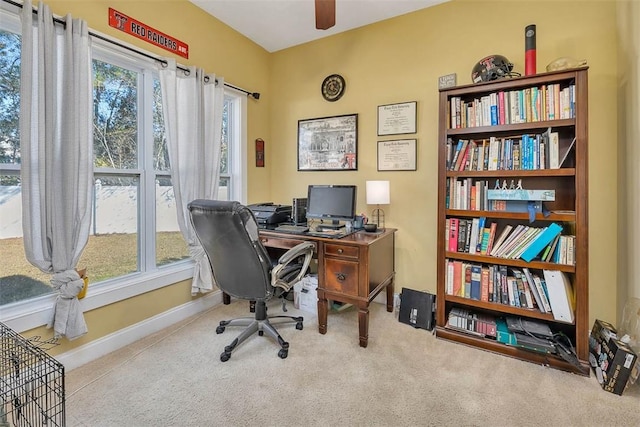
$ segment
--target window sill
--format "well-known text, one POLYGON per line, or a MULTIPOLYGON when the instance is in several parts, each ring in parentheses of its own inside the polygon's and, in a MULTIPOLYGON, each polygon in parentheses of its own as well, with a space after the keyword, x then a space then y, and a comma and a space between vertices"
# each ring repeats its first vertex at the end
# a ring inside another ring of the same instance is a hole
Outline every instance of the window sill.
MULTIPOLYGON (((151 273, 136 273, 116 280, 99 283, 93 287, 90 282, 87 296, 80 301, 82 311, 87 312, 111 304, 185 280, 190 279, 193 275, 194 262, 188 260, 160 268, 151 273)), ((18 302, 4 306, 0 315, 0 321, 16 332, 20 333, 35 328, 46 325, 53 316, 53 307, 56 296, 52 294, 22 302, 18 302)))

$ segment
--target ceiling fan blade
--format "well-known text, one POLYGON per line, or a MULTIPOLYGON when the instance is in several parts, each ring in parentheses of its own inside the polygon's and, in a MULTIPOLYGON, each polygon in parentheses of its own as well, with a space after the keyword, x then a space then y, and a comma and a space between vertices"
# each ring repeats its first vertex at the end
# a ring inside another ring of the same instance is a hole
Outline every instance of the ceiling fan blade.
POLYGON ((315 0, 315 7, 316 29, 327 30, 335 25, 335 0, 315 0))

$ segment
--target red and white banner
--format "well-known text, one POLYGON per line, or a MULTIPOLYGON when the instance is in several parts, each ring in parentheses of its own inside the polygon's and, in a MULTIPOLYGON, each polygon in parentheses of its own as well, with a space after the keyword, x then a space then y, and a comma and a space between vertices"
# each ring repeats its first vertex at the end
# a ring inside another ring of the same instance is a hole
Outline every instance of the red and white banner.
POLYGON ((188 59, 188 45, 147 25, 109 7, 109 24, 110 26, 171 52, 188 59))

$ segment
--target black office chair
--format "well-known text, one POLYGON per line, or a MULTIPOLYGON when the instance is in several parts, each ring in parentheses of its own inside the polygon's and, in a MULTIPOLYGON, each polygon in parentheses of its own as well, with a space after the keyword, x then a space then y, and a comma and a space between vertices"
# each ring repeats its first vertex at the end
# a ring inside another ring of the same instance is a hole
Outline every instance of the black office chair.
POLYGON ((238 202, 220 201, 199 199, 191 202, 188 206, 194 230, 209 259, 215 281, 222 291, 233 297, 255 302, 255 317, 221 321, 215 332, 221 334, 227 326, 248 326, 228 347, 227 345, 220 357, 222 362, 228 361, 234 349, 257 331, 261 337, 265 331, 280 344, 279 357, 284 359, 288 356, 289 343, 283 339, 268 319, 283 318, 296 322, 296 329, 303 330, 303 317, 289 316, 267 316, 266 302, 273 297, 284 297, 291 289, 306 273, 312 258, 314 244, 310 242, 301 243, 287 251, 274 263, 259 239, 257 222, 251 210, 238 202))

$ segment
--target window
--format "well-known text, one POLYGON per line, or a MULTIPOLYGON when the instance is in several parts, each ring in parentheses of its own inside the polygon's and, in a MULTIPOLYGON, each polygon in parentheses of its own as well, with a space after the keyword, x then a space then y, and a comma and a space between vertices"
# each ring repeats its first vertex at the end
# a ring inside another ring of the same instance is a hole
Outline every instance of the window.
MULTIPOLYGON (((114 290, 113 295, 91 304, 84 303, 87 310, 191 277, 192 269, 187 248, 178 227, 162 113, 161 94, 156 62, 103 41, 94 39, 92 47, 94 79, 94 185, 93 220, 89 240, 78 266, 87 267, 92 287, 101 286, 114 290), (124 292, 115 292, 124 288, 131 289, 124 292)), ((18 128, 20 72, 20 25, 17 16, 3 13, 0 26, 0 176, 0 259, 8 260, 0 273, 0 307, 12 303, 27 303, 35 297, 50 294, 49 276, 29 264, 24 255, 21 218, 20 151, 18 128)), ((225 95, 223 126, 223 147, 219 199, 246 200, 246 156, 245 139, 246 95, 231 89, 225 95)), ((24 328, 39 326, 42 321, 32 320, 24 328)))

